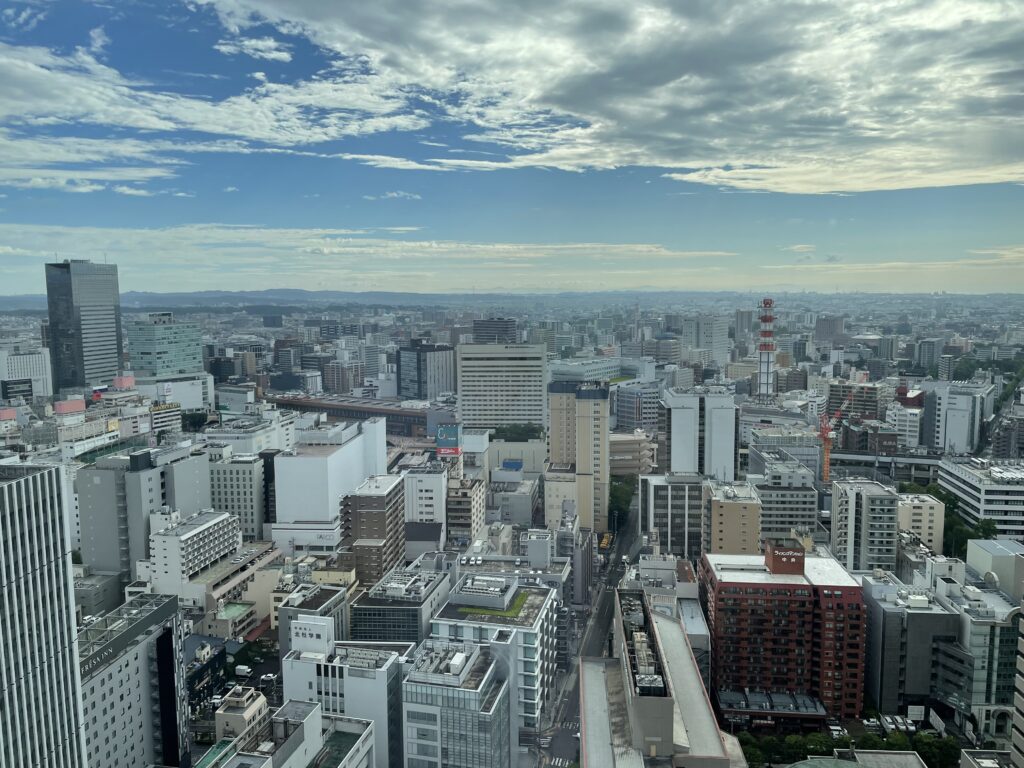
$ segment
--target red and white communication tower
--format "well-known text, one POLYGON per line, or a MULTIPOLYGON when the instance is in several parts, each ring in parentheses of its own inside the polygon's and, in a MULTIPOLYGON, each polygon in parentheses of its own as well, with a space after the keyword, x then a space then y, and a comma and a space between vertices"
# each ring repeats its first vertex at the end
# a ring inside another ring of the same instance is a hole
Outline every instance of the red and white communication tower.
POLYGON ((762 403, 768 403, 774 401, 774 371, 776 347, 774 336, 774 300, 770 298, 763 298, 758 306, 760 325, 758 352, 758 380, 757 400, 762 403))

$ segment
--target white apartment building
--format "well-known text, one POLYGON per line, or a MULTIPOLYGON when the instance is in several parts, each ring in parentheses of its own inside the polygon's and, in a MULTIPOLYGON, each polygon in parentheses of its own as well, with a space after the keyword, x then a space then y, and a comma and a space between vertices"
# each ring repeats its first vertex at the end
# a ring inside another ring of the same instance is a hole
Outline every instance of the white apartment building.
POLYGON ((668 454, 667 471, 674 473, 698 473, 723 481, 735 481, 737 445, 737 410, 733 396, 722 387, 700 387, 688 392, 670 388, 664 392, 663 402, 666 437, 666 449, 668 454))
POLYGON ((75 636, 75 611, 66 503, 58 468, 0 464, 0 562, 4 563, 0 589, 0 704, 0 766, 46 766, 50 768, 81 768, 86 765, 77 646, 75 636))
POLYGON ((1024 539, 1024 461, 989 461, 981 458, 945 457, 939 465, 939 485, 955 495, 959 501, 958 512, 969 525, 976 525, 983 519, 992 520, 995 524, 1000 538, 1024 539))
POLYGON ((147 768, 152 765, 179 765, 188 756, 188 693, 185 679, 184 628, 176 597, 172 595, 147 594, 136 596, 120 607, 88 624, 78 635, 86 748, 89 755, 89 768, 147 768))
POLYGON ((517 424, 534 424, 547 427, 547 353, 545 345, 506 344, 460 344, 457 349, 458 413, 464 428, 489 428, 517 424))
POLYGON ((813 530, 818 523, 818 494, 814 484, 814 473, 804 465, 780 451, 765 451, 759 452, 765 469, 758 475, 748 473, 747 479, 756 486, 761 503, 761 541, 772 539, 778 541, 789 538, 793 529, 813 530))
MULTIPOLYGON (((149 570, 151 585, 155 592, 183 596, 183 591, 194 577, 216 564, 237 553, 242 543, 239 519, 227 513, 209 510, 190 517, 162 530, 154 530, 150 536, 150 549, 149 570)), ((205 608, 196 595, 193 604, 205 608)))
POLYGON ((950 453, 968 453, 974 450, 980 440, 983 423, 992 415, 994 407, 995 385, 979 382, 957 382, 924 380, 917 386, 925 392, 925 405, 923 417, 922 438, 925 445, 943 450, 950 453))
POLYGON ((266 504, 264 480, 264 462, 258 455, 248 454, 234 455, 230 446, 219 448, 211 446, 208 451, 211 457, 210 470, 211 503, 214 509, 229 513, 240 520, 243 539, 254 540, 262 538, 266 504))
POLYGON ((899 494, 898 509, 899 529, 913 532, 931 549, 938 554, 942 554, 945 510, 945 504, 929 494, 899 494))
POLYGON ((894 571, 896 567, 896 553, 898 534, 898 495, 895 490, 878 482, 860 479, 833 481, 832 496, 832 516, 831 549, 833 555, 848 571, 880 569, 894 571))

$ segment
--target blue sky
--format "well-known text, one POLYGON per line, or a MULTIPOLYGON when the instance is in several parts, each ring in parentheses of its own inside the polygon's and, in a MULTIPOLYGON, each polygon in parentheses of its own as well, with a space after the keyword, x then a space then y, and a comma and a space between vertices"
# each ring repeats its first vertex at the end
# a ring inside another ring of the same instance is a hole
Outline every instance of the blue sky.
POLYGON ((1024 5, 976 0, 733 3, 587 0, 330 3, 319 0, 229 0, 92 3, 12 0, 0 9, 0 257, 6 294, 43 292, 43 263, 54 255, 114 260, 127 290, 288 287, 417 291, 535 291, 631 288, 1024 291, 1024 5))

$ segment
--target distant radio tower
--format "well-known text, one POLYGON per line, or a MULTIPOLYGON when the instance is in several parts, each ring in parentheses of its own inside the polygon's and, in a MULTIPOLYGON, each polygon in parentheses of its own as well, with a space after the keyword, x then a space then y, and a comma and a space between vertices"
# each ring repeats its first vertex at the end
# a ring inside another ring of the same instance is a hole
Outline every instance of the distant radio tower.
POLYGON ((776 344, 774 338, 774 300, 770 298, 763 298, 759 304, 760 329, 758 351, 758 384, 757 399, 759 403, 768 404, 774 400, 773 385, 776 344))

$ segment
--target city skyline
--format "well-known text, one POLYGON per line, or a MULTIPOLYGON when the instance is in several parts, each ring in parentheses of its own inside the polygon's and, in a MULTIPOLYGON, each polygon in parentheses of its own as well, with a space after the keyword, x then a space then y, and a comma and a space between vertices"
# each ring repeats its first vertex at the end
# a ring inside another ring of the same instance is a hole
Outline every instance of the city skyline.
POLYGON ((971 293, 1023 291, 1024 233, 1019 222, 1024 184, 1014 77, 1024 39, 1024 15, 975 1, 927 7, 901 2, 882 10, 869 3, 675 8, 661 3, 569 3, 553 16, 526 6, 410 9, 397 2, 343 10, 298 1, 222 0, 168 5, 142 2, 122 6, 34 0, 10 4, 0 15, 0 249, 8 294, 40 292, 40 265, 57 257, 116 261, 126 290, 194 290, 214 284, 249 289, 267 286, 349 290, 549 292, 624 289, 944 290, 971 293))

